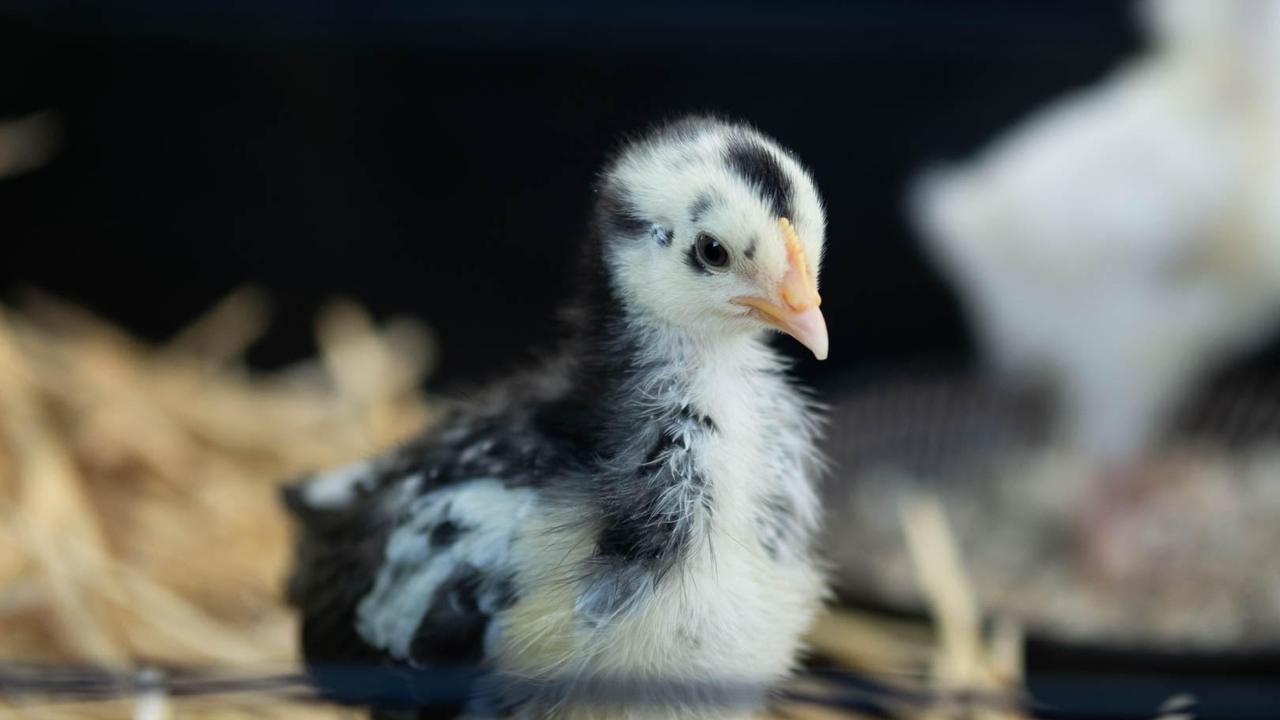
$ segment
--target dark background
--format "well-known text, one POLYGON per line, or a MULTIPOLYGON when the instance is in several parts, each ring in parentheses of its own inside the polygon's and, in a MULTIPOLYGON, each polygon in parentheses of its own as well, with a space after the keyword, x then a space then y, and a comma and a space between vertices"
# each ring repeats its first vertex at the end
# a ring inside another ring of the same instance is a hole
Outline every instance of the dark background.
MULTIPOLYGON (((584 226, 593 172, 620 135, 684 112, 709 111, 749 120, 797 151, 814 172, 829 207, 829 235, 822 289, 832 340, 832 360, 818 365, 787 343, 807 380, 826 386, 853 375, 923 363, 967 361, 972 351, 953 296, 922 259, 901 210, 905 181, 931 162, 964 157, 1046 100, 1096 80, 1137 47, 1129 3, 1116 0, 917 0, 753 2, 666 1, 625 8, 583 0, 545 5, 513 0, 438 5, 420 0, 259 0, 252 2, 125 0, 58 2, 0 0, 0 117, 53 107, 62 125, 62 146, 47 168, 0 182, 0 300, 14 302, 31 286, 77 301, 149 338, 164 338, 238 285, 257 284, 273 295, 276 322, 251 359, 266 368, 312 354, 312 320, 323 300, 339 295, 357 298, 380 316, 411 313, 435 327, 445 351, 435 386, 477 381, 510 367, 553 338, 552 312, 573 290, 574 247, 584 226)), ((1246 673, 1260 661, 1095 655, 1032 645, 1032 665, 1089 671, 1113 667, 1246 673)), ((1068 687, 1037 689, 1036 696, 1116 698, 1127 692, 1068 687)))
POLYGON ((664 2, 629 8, 585 2, 538 5, 515 1, 442 6, 405 0, 343 3, 273 0, 245 3, 94 2, 0 4, 0 115, 54 107, 64 127, 63 146, 49 167, 0 183, 0 293, 10 301, 31 285, 77 301, 145 335, 163 338, 236 286, 254 282, 273 293, 277 321, 251 358, 268 368, 310 354, 313 315, 324 298, 354 296, 380 316, 410 312, 437 329, 445 352, 437 384, 477 380, 508 367, 553 337, 552 312, 572 291, 574 248, 585 222, 593 171, 619 135, 686 111, 711 111, 750 120, 791 147, 812 167, 829 206, 829 237, 822 292, 832 336, 831 362, 802 361, 801 372, 820 385, 848 372, 968 355, 967 336, 952 297, 919 256, 901 210, 904 181, 930 161, 962 157, 1041 102, 1096 79, 1137 46, 1128 4, 1119 2, 924 1, 748 3, 664 2))

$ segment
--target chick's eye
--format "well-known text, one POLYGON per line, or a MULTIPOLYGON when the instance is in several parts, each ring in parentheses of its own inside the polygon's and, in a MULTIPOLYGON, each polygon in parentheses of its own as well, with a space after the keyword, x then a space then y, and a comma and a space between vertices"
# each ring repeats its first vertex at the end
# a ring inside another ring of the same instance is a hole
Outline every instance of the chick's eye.
POLYGON ((699 233, 696 238, 696 250, 701 261, 707 266, 713 268, 723 268, 729 264, 729 254, 726 248, 714 237, 706 233, 699 233))

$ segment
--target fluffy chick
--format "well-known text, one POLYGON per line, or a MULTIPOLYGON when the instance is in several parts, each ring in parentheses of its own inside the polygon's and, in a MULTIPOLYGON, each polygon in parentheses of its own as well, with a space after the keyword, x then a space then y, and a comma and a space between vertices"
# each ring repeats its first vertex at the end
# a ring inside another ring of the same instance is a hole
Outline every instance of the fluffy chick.
POLYGON ((672 123, 625 144, 601 175, 566 341, 556 358, 496 385, 421 437, 387 455, 316 476, 286 491, 286 501, 303 526, 290 597, 301 610, 303 651, 317 678, 339 699, 373 701, 347 672, 353 664, 376 663, 398 668, 479 666, 489 674, 467 678, 456 703, 432 701, 413 711, 425 717, 716 718, 750 715, 765 691, 791 669, 825 587, 810 545, 819 514, 812 484, 818 471, 814 408, 785 376, 785 364, 765 342, 766 329, 782 329, 824 358, 828 341, 817 288, 826 220, 812 177, 790 153, 751 127, 697 116, 672 123))

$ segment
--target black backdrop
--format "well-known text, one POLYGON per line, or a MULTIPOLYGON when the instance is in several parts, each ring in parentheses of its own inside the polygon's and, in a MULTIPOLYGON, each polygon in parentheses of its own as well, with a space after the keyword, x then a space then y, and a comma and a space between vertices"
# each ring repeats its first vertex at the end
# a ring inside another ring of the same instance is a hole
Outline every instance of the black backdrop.
POLYGON ((340 293, 366 302, 378 315, 408 312, 433 324, 444 342, 440 384, 481 379, 510 365, 554 335, 549 316, 571 290, 573 247, 583 227, 594 168, 618 135, 683 111, 712 111, 751 120, 795 149, 813 169, 829 205, 829 250, 822 289, 832 337, 831 362, 802 361, 801 371, 820 384, 847 371, 968 354, 966 334, 951 295, 920 258, 902 214, 904 180, 930 161, 963 155, 1043 101, 1096 78, 1137 46, 1126 2, 925 1, 748 3, 667 2, 627 8, 591 3, 480 2, 461 7, 398 0, 340 3, 300 0, 262 0, 248 8, 213 2, 132 1, 0 4, 0 115, 52 106, 63 121, 64 142, 55 162, 40 171, 0 182, 0 291, 11 300, 29 285, 77 300, 149 336, 163 337, 235 286, 251 281, 272 291, 278 320, 252 359, 267 367, 310 353, 312 317, 321 300, 340 293))

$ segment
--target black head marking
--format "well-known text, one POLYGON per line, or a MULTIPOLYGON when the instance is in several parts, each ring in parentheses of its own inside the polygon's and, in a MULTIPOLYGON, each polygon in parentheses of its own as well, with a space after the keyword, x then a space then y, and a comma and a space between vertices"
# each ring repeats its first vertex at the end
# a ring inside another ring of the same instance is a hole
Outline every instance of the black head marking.
POLYGON ((753 140, 739 138, 731 141, 725 148, 724 155, 727 166, 755 188, 765 202, 769 203, 776 217, 791 217, 794 189, 790 180, 770 150, 753 140))
POLYGON ((650 232, 655 241, 662 247, 669 247, 672 242, 672 231, 663 227, 656 223, 650 226, 650 232))
POLYGON ((744 251, 744 255, 747 260, 753 260, 755 255, 758 242, 758 238, 753 237, 747 247, 744 251))
POLYGON ((694 202, 690 205, 689 212, 690 219, 694 224, 699 223, 713 204, 713 199, 710 194, 705 192, 698 195, 694 202))

